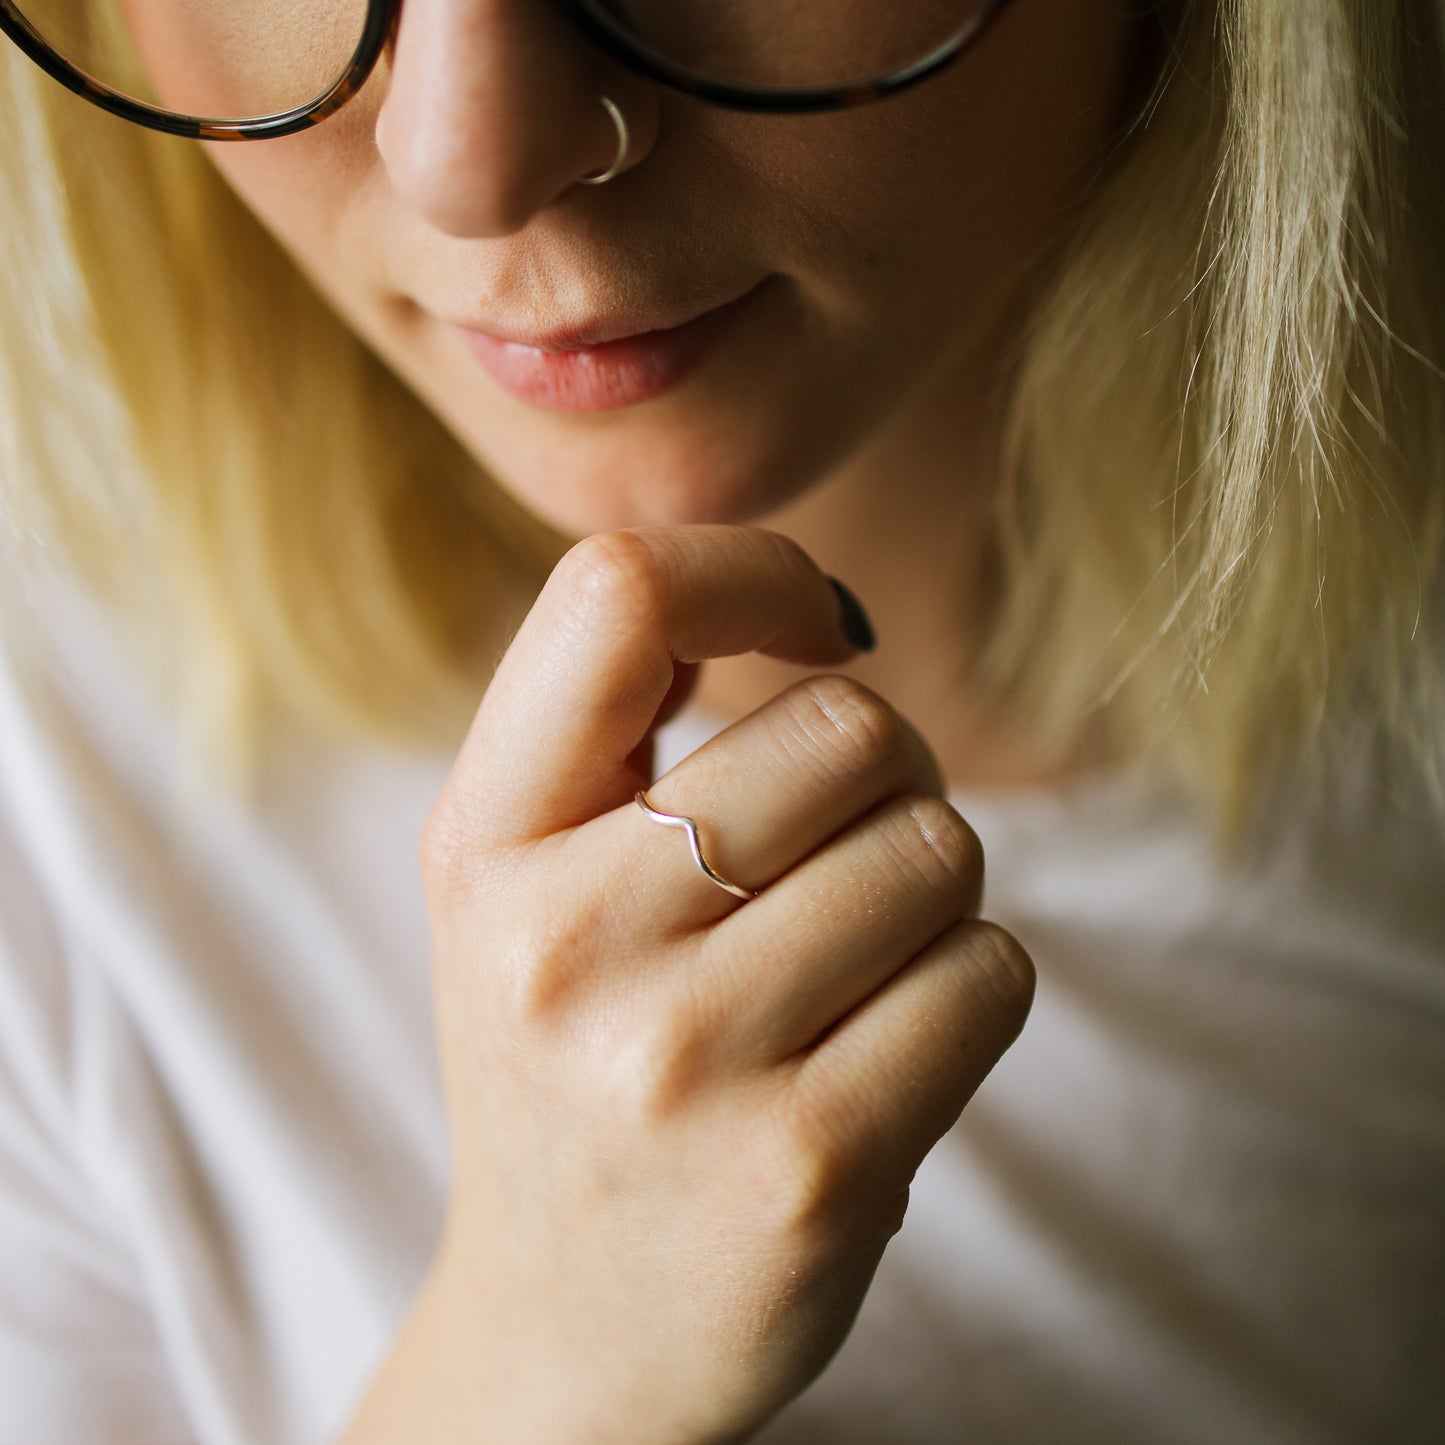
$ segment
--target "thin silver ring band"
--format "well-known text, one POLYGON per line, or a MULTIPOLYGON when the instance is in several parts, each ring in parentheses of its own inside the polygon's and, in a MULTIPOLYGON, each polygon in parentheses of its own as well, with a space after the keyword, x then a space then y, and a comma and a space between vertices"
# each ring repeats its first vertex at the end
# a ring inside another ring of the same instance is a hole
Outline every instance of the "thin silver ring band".
POLYGON ((626 121, 617 105, 607 96, 599 94, 598 99, 609 114, 616 128, 618 137, 618 150, 613 162, 608 168, 603 171, 578 178, 582 184, 601 185, 611 180, 620 173, 627 161, 630 141, 630 134, 626 121))
POLYGON ((654 821, 669 826, 686 829, 693 858, 703 873, 715 884, 735 896, 748 901, 758 896, 756 892, 731 882, 718 874, 703 854, 695 821, 690 817, 672 814, 656 809, 647 798, 644 791, 638 790, 635 794, 635 801, 645 814, 654 821))

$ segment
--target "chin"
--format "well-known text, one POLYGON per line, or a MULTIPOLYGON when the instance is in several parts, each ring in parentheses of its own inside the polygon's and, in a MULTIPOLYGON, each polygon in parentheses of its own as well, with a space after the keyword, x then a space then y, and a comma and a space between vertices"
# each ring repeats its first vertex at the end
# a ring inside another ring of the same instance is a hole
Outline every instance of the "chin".
POLYGON ((483 467, 521 506, 558 531, 577 538, 598 532, 645 525, 757 524, 821 482, 826 471, 817 458, 800 455, 797 447, 738 446, 736 436, 725 450, 721 439, 693 432, 668 444, 632 445, 619 436, 578 439, 571 444, 525 447, 519 454, 494 448, 471 448, 483 467))
POLYGON ((758 524, 783 503, 775 496, 741 497, 728 488, 700 492, 674 486, 633 485, 621 493, 611 487, 590 488, 584 480, 564 493, 553 487, 518 486, 501 477, 500 483, 518 503, 557 531, 578 538, 599 532, 647 525, 724 524, 758 524))

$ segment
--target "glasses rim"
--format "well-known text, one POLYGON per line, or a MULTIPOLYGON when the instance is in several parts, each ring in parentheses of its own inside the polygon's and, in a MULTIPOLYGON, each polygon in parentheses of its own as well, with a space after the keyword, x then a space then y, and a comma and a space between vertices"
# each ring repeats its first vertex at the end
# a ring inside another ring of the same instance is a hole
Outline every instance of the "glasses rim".
MULTIPOLYGON (((20 11, 15 0, 0 0, 0 30, 51 77, 104 111, 150 129, 187 138, 225 142, 279 138, 314 127, 344 107, 366 84, 395 32, 403 0, 367 0, 367 15, 362 35, 343 73, 330 88, 300 106, 265 116, 231 120, 176 113, 134 99, 116 91, 56 53, 20 11)), ((711 80, 667 58, 621 26, 596 0, 552 0, 599 50, 634 72, 685 95, 726 108, 764 113, 817 113, 851 108, 879 101, 909 89, 940 73, 983 33, 1007 6, 1010 0, 985 0, 956 34, 925 57, 873 81, 829 87, 768 89, 742 86, 711 80)))

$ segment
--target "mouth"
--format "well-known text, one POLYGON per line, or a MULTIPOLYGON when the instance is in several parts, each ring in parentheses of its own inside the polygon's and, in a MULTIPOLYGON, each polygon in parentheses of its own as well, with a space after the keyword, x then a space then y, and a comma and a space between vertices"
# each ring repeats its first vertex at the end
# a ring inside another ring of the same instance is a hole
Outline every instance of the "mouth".
POLYGON ((738 297, 679 318, 599 317, 541 332, 529 332, 492 323, 454 325, 461 342, 497 385, 518 401, 543 410, 580 413, 613 410, 657 398, 679 383, 750 309, 764 283, 759 283, 738 297))

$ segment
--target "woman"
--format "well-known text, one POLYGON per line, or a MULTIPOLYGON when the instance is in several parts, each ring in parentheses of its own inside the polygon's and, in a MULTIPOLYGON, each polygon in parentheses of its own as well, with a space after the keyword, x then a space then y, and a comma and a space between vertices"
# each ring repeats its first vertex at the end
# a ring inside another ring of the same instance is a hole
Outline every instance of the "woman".
POLYGON ((1246 1441, 1427 1440, 1439 1419, 1445 1158, 1440 673, 1445 221, 1440 14, 1434 2, 1066 0, 772 7, 455 0, 190 6, 5 0, 3 453, 11 554, 0 728, 0 1439, 35 1441, 1246 1441))

